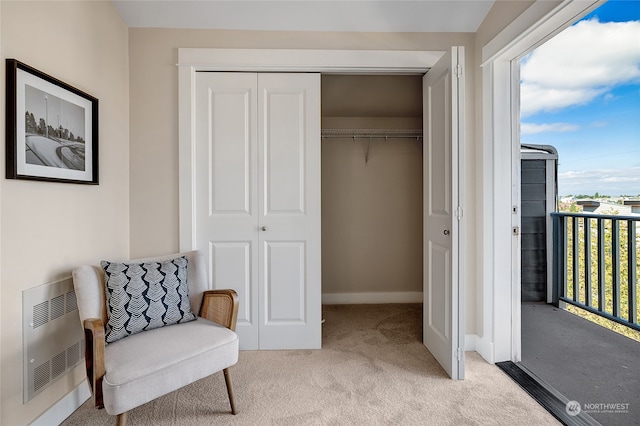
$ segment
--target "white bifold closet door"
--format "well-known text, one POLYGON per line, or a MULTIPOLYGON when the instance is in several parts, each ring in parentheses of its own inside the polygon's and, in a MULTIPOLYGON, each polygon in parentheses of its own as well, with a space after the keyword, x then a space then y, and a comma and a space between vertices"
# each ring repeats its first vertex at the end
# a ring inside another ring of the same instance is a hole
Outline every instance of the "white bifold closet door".
POLYGON ((240 305, 237 327, 241 349, 316 349, 321 347, 320 140, 320 74, 268 73, 233 73, 199 72, 196 77, 195 122, 196 137, 195 162, 195 246, 207 254, 213 288, 233 288, 239 293, 240 305))
POLYGON ((425 345, 452 379, 464 379, 464 288, 461 284, 460 257, 460 222, 462 218, 461 192, 462 188, 460 159, 463 142, 464 116, 464 48, 453 46, 423 78, 423 116, 424 138, 423 162, 424 217, 423 258, 424 272, 423 339, 425 345))

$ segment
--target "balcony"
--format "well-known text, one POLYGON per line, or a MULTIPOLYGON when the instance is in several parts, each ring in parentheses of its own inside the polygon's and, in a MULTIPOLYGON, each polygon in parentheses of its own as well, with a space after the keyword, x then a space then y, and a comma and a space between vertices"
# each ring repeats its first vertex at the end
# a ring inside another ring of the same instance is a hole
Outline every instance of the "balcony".
POLYGON ((522 303, 522 361, 518 366, 529 375, 528 379, 543 386, 548 394, 556 398, 549 404, 529 392, 553 413, 553 404, 560 420, 567 424, 635 425, 640 417, 640 343, 586 319, 580 316, 590 316, 636 339, 640 338, 640 326, 638 322, 638 284, 640 280, 638 265, 640 242, 640 216, 630 216, 572 213, 551 213, 553 225, 553 304, 539 303, 522 303), (567 401, 578 401, 581 405, 582 414, 577 417, 566 411, 567 401), (567 311, 577 312, 579 316, 567 311))

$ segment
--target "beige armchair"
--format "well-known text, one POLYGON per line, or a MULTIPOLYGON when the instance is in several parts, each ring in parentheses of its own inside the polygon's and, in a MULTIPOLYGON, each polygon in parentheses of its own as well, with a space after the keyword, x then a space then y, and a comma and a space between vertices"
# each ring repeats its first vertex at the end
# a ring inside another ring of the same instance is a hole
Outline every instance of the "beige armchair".
MULTIPOLYGON (((238 298, 234 290, 209 290, 204 256, 196 251, 166 256, 125 262, 124 267, 174 261, 179 258, 186 264, 184 273, 188 287, 189 300, 184 302, 197 315, 197 319, 128 334, 107 344, 104 337, 119 327, 118 323, 109 320, 108 313, 119 298, 105 290, 105 284, 111 289, 114 281, 101 266, 80 266, 73 271, 73 278, 81 321, 85 331, 85 353, 88 378, 96 407, 106 409, 107 413, 117 416, 117 425, 126 425, 126 412, 132 409, 219 371, 224 373, 232 413, 236 415, 236 410, 229 372, 230 367, 238 362, 238 339, 235 330, 238 307, 238 298)), ((128 325, 120 328, 125 332, 132 327, 128 325)), ((121 293, 133 299, 135 295, 121 293)), ((155 275, 163 279, 164 273, 155 275)))

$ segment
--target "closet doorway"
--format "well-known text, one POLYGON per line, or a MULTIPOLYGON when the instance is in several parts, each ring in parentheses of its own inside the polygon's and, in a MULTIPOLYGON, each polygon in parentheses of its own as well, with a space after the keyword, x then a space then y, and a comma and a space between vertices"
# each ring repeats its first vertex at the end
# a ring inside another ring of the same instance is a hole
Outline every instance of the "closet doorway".
MULTIPOLYGON (((447 51, 372 51, 245 49, 179 49, 179 64, 180 244, 182 251, 206 246, 211 242, 197 241, 201 236, 195 219, 198 204, 205 205, 195 192, 196 172, 196 145, 210 142, 196 138, 195 82, 197 73, 201 71, 320 73, 422 74, 423 130, 423 230, 422 234, 424 311, 423 320, 424 344, 453 379, 464 379, 464 298, 462 281, 463 261, 459 244, 463 234, 462 205, 462 180, 464 113, 464 48, 453 46, 447 51)), ((314 303, 322 303, 319 297, 314 303)))
POLYGON ((322 284, 323 304, 401 303, 422 303, 423 269, 422 246, 423 236, 422 75, 345 75, 323 74, 321 81, 322 141, 322 284))

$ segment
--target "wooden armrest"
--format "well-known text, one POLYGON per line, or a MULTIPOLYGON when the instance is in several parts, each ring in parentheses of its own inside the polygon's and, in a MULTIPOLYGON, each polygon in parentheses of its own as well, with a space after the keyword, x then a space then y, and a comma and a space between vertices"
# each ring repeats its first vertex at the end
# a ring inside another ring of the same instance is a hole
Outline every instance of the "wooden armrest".
POLYGON ((228 328, 235 332, 239 304, 239 300, 236 291, 228 288, 223 290, 209 290, 204 292, 203 296, 203 300, 200 312, 200 316, 209 320, 215 322, 228 328))
POLYGON ((85 358, 87 374, 90 386, 94 396, 95 406, 103 409, 102 382, 105 373, 104 354, 105 350, 105 331, 102 319, 91 318, 84 321, 85 339, 85 358))

